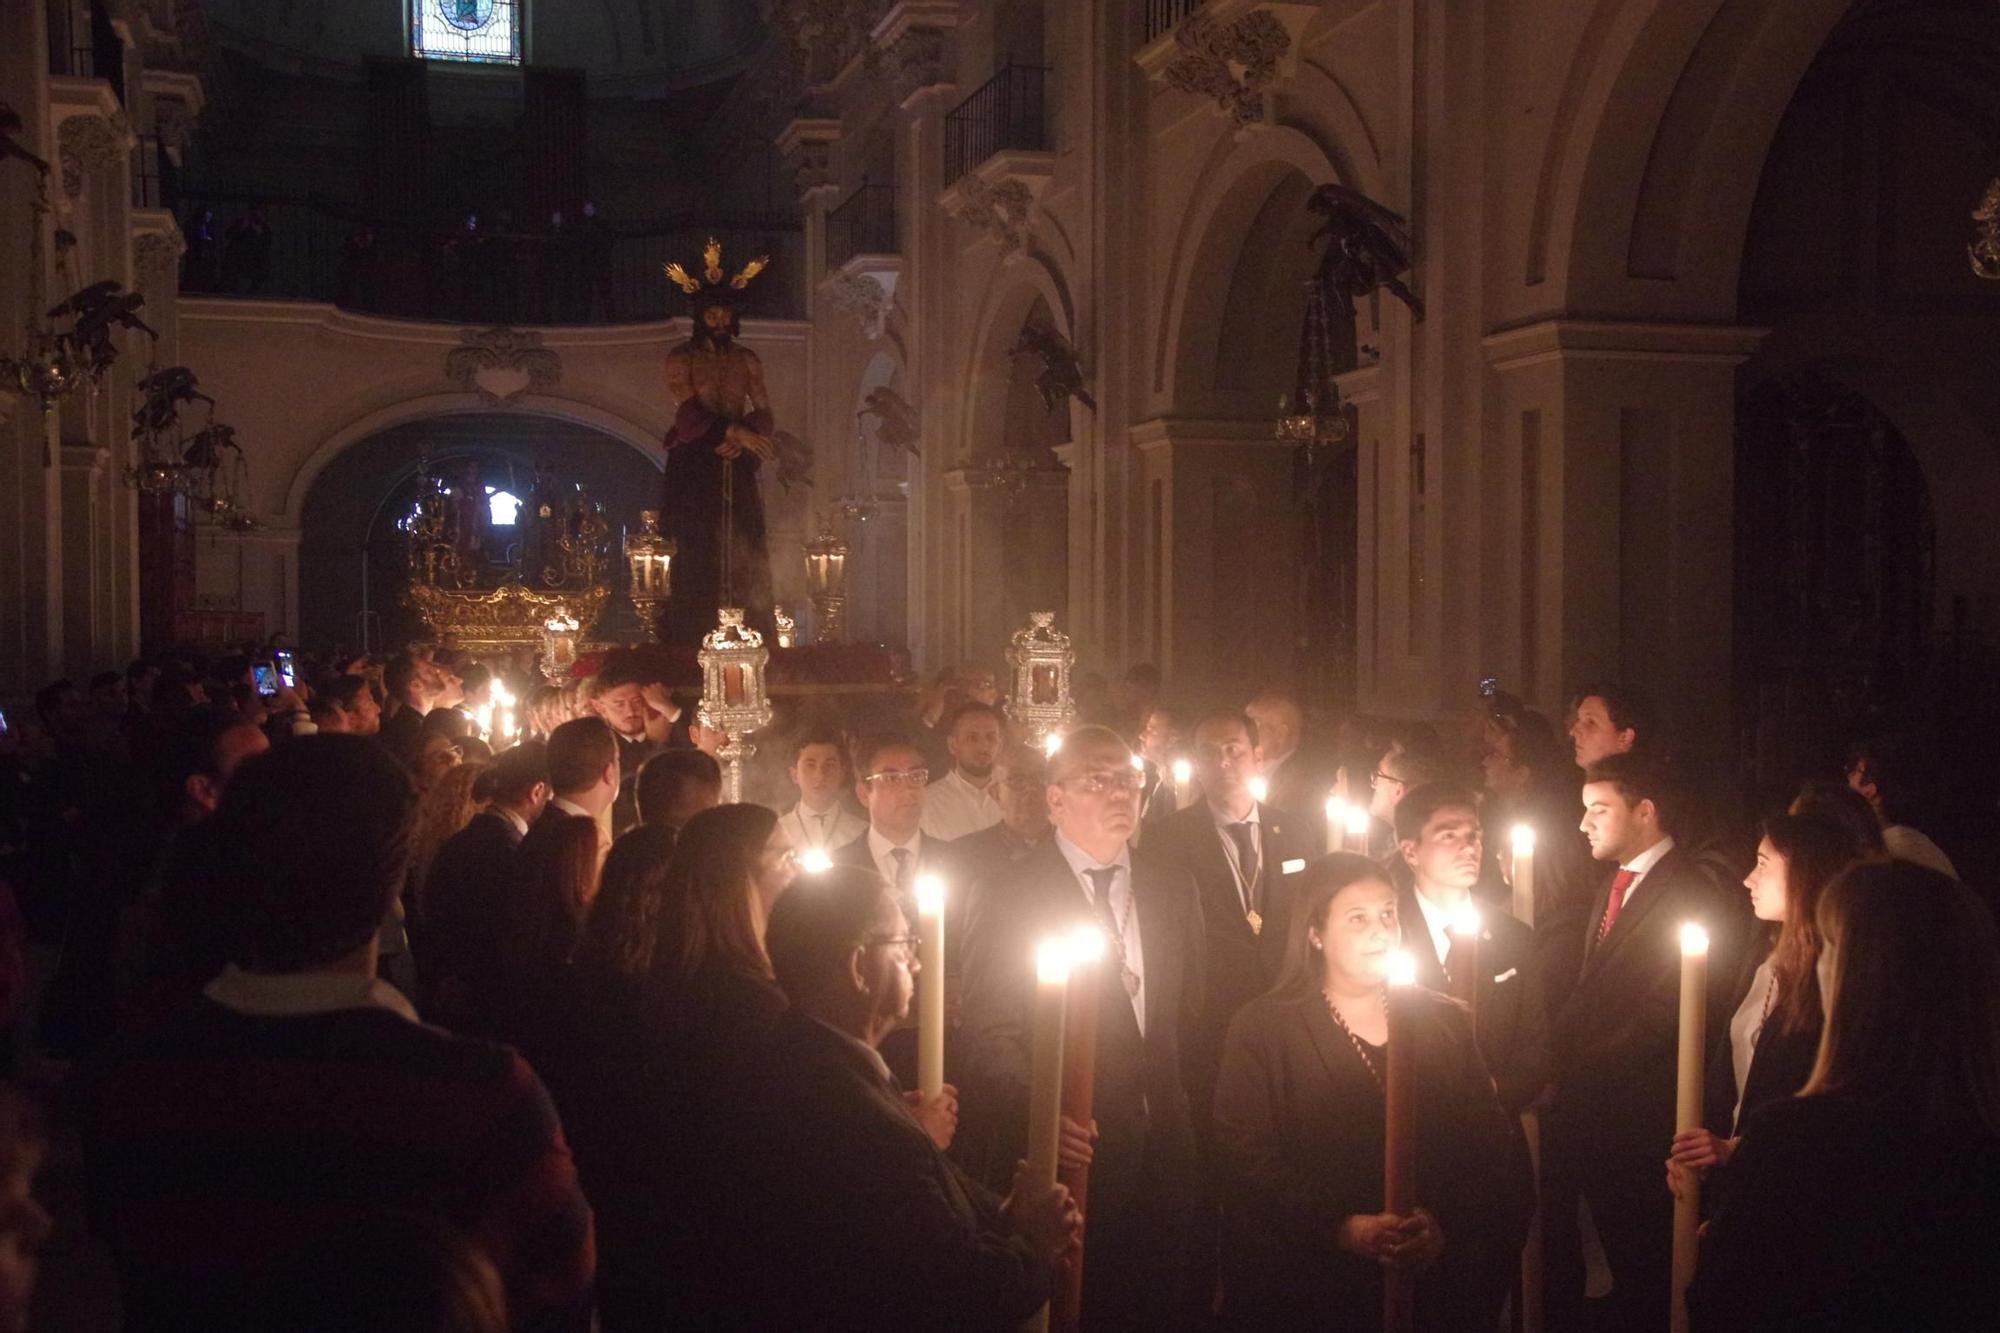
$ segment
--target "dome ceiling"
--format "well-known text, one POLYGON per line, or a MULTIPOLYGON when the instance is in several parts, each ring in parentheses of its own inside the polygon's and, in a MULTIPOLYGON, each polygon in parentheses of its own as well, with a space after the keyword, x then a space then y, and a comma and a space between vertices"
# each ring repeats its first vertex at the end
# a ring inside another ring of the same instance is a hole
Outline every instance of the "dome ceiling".
MULTIPOLYGON (((526 6, 528 55, 533 64, 583 69, 594 96, 652 97, 713 82, 737 73, 765 39, 758 5, 747 0, 516 0, 526 6)), ((276 66, 312 68, 358 64, 365 58, 407 55, 406 0, 199 0, 214 41, 276 66)))

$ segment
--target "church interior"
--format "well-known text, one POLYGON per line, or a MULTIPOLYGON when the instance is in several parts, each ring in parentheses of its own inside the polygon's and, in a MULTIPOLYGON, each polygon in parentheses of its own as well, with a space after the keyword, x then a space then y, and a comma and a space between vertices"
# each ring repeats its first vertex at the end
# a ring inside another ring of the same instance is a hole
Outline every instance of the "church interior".
MULTIPOLYGON (((386 718, 399 686, 446 664, 491 753, 592 714, 627 744, 712 753, 725 803, 788 806, 815 710, 847 709, 831 745, 842 814, 869 831, 867 781, 923 787, 925 769, 868 773, 853 718, 915 720, 936 785, 959 707, 984 708, 1054 767, 1069 725, 1119 719, 1133 770, 1178 815, 1194 803, 1179 753, 1142 739, 1162 702, 1250 715, 1279 699, 1331 761, 1300 807, 1328 851, 1398 859, 1388 765, 1417 730, 1472 774, 1501 752, 1480 728, 1535 713, 1562 769, 1561 836, 1576 845, 1585 707, 1649 700, 1643 726, 1739 835, 1817 778, 1868 794, 1861 740, 1892 736, 1923 760, 1923 822, 1973 879, 2000 864, 2000 559, 2000 313, 2000 3, 1975 0, 0 0, 0 774, 60 775, 61 710, 112 677, 185 684, 227 662, 261 726, 316 731, 326 717, 292 678, 294 656, 386 718), (635 732, 594 699, 644 682, 635 732), (1357 795, 1355 847, 1334 808, 1357 795)), ((1256 935, 1258 852, 1218 831, 1256 935)), ((0 802, 0 882, 35 850, 0 802)), ((87 1271, 54 1284, 81 1311, 109 1281, 87 1271)), ((28 936, 66 943, 71 917, 29 913, 28 936)), ((0 909, 0 1002, 11 985, 0 909)))

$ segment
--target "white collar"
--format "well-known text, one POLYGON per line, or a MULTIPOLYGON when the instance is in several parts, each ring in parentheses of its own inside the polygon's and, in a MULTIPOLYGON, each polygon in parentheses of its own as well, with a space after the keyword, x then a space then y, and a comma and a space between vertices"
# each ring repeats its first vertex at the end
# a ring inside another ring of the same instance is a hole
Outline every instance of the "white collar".
POLYGON ((557 809, 569 814, 585 818, 596 819, 590 812, 574 802, 564 797, 556 796, 551 798, 549 804, 557 809))
POLYGON ((920 830, 913 834, 907 842, 899 844, 892 842, 871 824, 867 833, 871 855, 878 861, 888 856, 896 849, 903 849, 915 854, 921 855, 923 836, 920 830))
POLYGON ((1636 879, 1641 878, 1648 873, 1675 847, 1675 840, 1669 836, 1663 838, 1645 851, 1620 864, 1620 869, 1631 871, 1636 879))
POLYGON ((987 786, 983 787, 976 785, 963 775, 955 764, 942 781, 948 783, 953 783, 977 797, 992 800, 992 781, 990 772, 987 786))
POLYGON ((1443 963, 1451 946, 1450 921, 1446 918, 1443 908, 1428 898, 1419 887, 1413 885, 1412 891, 1419 905, 1420 910, 1432 939, 1433 948, 1439 962, 1443 963))
POLYGON ((248 973, 231 963, 203 988, 205 997, 238 1013, 262 1017, 298 1017, 355 1009, 381 1009, 413 1022, 421 1021, 407 999, 391 985, 377 977, 322 971, 276 974, 248 973))
POLYGON ((496 805, 491 808, 491 812, 498 815, 514 826, 518 833, 525 837, 529 829, 528 821, 518 813, 504 806, 496 805))
POLYGON ((1253 801, 1249 813, 1240 821, 1233 818, 1211 802, 1205 803, 1218 830, 1225 830, 1235 823, 1242 822, 1257 825, 1261 825, 1260 808, 1257 802, 1253 801))
POLYGON ((1054 843, 1079 878, 1083 878, 1087 870, 1114 867, 1125 869, 1129 875, 1130 865, 1129 844, 1122 844, 1117 855, 1109 862, 1100 861, 1073 842, 1058 830, 1054 834, 1054 843))

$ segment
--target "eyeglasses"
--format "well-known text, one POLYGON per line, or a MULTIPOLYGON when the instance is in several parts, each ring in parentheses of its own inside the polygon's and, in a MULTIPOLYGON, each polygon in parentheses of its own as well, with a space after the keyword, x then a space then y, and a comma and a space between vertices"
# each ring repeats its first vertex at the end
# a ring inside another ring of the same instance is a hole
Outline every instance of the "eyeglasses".
POLYGON ((1075 787, 1093 795, 1103 795, 1116 791, 1138 792, 1144 787, 1144 775, 1127 767, 1122 769, 1094 772, 1070 780, 1062 785, 1075 787))
POLYGON ((902 935, 869 939, 864 941, 863 948, 900 946, 907 957, 914 957, 921 949, 922 937, 914 933, 902 935))
POLYGON ((862 780, 867 783, 914 788, 921 788, 927 785, 929 774, 926 767, 908 770, 887 770, 868 775, 862 780))
POLYGON ((1370 780, 1371 787, 1380 785, 1384 783, 1392 783, 1399 786, 1407 786, 1406 781, 1378 770, 1371 773, 1370 780))

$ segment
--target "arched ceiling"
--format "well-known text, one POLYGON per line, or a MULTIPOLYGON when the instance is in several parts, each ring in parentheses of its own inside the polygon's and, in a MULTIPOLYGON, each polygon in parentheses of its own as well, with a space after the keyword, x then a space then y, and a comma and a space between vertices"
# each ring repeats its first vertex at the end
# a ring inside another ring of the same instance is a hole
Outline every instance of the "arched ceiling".
MULTIPOLYGON (((654 97, 716 81, 739 72, 766 39, 759 5, 748 0, 516 0, 526 5, 528 57, 534 64, 585 70, 592 96, 654 97)), ((407 55, 407 0, 199 0, 214 42, 275 65, 316 69, 358 64, 365 58, 407 55)))

